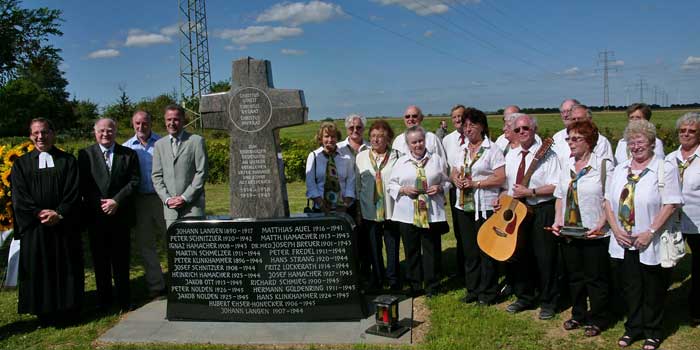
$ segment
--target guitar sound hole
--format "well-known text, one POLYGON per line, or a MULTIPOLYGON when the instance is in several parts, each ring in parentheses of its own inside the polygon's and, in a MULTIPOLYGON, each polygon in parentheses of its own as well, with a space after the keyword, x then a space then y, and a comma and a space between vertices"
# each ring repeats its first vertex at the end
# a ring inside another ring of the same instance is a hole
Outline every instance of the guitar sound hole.
POLYGON ((503 216, 504 220, 509 221, 513 219, 513 211, 511 210, 506 210, 503 214, 503 216))

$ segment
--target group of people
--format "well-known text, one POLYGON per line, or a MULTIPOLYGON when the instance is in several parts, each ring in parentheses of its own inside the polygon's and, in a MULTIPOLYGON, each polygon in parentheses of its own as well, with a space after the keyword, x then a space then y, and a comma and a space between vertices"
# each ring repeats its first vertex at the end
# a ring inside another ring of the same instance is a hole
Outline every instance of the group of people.
MULTIPOLYGON (((457 262, 466 284, 464 302, 488 305, 498 302, 503 295, 499 283, 502 274, 517 299, 505 309, 513 314, 539 306, 539 319, 551 319, 563 307, 562 296, 568 294, 572 306, 571 317, 562 324, 565 330, 583 329, 585 336, 598 336, 611 323, 611 300, 624 300, 626 312, 625 331, 616 344, 623 348, 642 338, 644 350, 657 349, 661 343, 664 299, 668 285, 668 273, 660 264, 660 233, 672 227, 681 229, 692 252, 700 251, 700 176, 700 162, 693 162, 700 154, 700 113, 690 111, 679 118, 676 124, 680 148, 665 156, 647 105, 640 103, 628 107, 628 123, 615 150, 593 121, 590 109, 575 99, 565 99, 559 107, 564 128, 555 134, 550 150, 537 152, 548 144, 538 134, 537 120, 514 106, 505 107, 503 133, 492 142, 485 113, 459 104, 450 111, 455 131, 444 136, 432 133, 422 128, 423 114, 418 106, 409 106, 403 115, 406 131, 394 138, 394 130, 382 119, 368 125, 368 140, 364 140, 366 118, 353 114, 344 119, 348 137, 340 142, 341 132, 332 122, 321 123, 317 136, 320 147, 309 154, 306 167, 307 196, 316 211, 344 211, 356 218, 360 272, 371 289, 401 290, 405 282, 413 293, 437 294, 442 270, 441 235, 450 230, 445 216, 446 204, 452 212, 452 224, 457 244, 457 262), (499 210, 503 193, 525 203, 529 213, 520 227, 520 239, 514 256, 504 264, 479 249, 476 236, 485 221, 499 210), (399 271, 399 245, 403 240, 406 271, 399 271), (586 232, 578 238, 563 233, 572 228, 586 232), (386 247, 386 267, 384 261, 382 242, 386 247)), ((689 307, 692 326, 700 326, 700 278, 692 277, 689 307)), ((692 275, 700 270, 700 255, 692 253, 692 275)))
POLYGON ((166 288, 156 244, 157 240, 176 219, 187 216, 204 216, 204 187, 208 171, 207 154, 203 137, 185 132, 185 110, 176 104, 165 108, 164 119, 168 137, 161 137, 151 131, 152 117, 147 111, 136 111, 131 120, 135 135, 121 145, 116 143, 117 125, 113 119, 101 118, 94 123, 95 143, 79 151, 77 158, 55 146, 56 130, 51 120, 40 118, 31 120, 29 127, 34 150, 18 158, 13 165, 10 178, 15 219, 15 236, 21 241, 18 288, 18 313, 36 314, 42 322, 53 323, 78 315, 84 300, 84 267, 82 231, 87 229, 96 285, 96 306, 99 311, 118 307, 122 312, 131 309, 130 273, 130 258, 131 230, 143 261, 149 297, 163 296, 166 288))

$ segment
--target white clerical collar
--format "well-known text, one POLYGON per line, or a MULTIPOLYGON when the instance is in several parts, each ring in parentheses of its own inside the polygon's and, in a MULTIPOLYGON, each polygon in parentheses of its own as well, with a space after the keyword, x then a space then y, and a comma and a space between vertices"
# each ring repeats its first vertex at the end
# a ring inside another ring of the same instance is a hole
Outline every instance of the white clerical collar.
POLYGON ((54 163, 53 158, 50 153, 46 152, 40 152, 39 155, 39 169, 49 168, 53 168, 55 166, 54 163))

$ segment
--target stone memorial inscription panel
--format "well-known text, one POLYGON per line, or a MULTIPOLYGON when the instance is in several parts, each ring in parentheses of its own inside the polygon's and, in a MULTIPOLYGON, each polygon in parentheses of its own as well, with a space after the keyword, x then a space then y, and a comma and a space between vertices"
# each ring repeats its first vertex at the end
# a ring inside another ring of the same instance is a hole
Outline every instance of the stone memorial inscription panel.
POLYGON ((172 225, 168 232, 168 255, 171 286, 168 296, 167 319, 257 322, 355 320, 364 317, 363 303, 358 290, 352 251, 354 237, 348 220, 342 217, 326 217, 310 219, 306 217, 249 221, 180 221, 172 225))

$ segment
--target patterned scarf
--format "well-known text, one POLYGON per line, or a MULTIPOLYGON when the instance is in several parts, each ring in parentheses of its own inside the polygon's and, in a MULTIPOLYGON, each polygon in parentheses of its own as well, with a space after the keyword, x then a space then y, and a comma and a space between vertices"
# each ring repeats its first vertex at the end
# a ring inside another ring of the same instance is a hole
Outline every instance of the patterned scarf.
POLYGON ((335 208, 342 205, 342 199, 340 195, 340 185, 339 178, 334 158, 336 154, 336 152, 327 153, 324 149, 323 153, 328 159, 325 173, 324 192, 324 200, 328 208, 335 208))
POLYGON ((376 221, 379 222, 385 221, 384 220, 386 212, 385 204, 385 200, 382 177, 382 171, 386 164, 387 164, 391 154, 391 149, 388 147, 380 164, 377 164, 377 159, 379 155, 372 150, 369 155, 370 161, 372 166, 375 171, 375 177, 374 200, 376 211, 376 221))
POLYGON ((646 168, 638 175, 633 174, 630 167, 627 177, 627 183, 624 187, 620 197, 620 202, 618 210, 618 217, 622 224, 625 231, 630 232, 635 224, 634 192, 636 185, 643 176, 649 172, 649 168, 646 168))
POLYGON ((566 204, 567 209, 566 218, 566 225, 571 226, 576 226, 581 227, 582 225, 579 204, 577 189, 577 184, 578 180, 589 172, 592 167, 589 165, 580 170, 578 174, 574 171, 570 170, 571 181, 570 181, 567 193, 566 204))
POLYGON ((429 228, 429 223, 428 216, 430 199, 426 192, 428 188, 427 177, 424 168, 429 159, 429 155, 426 154, 423 159, 419 161, 411 160, 417 171, 416 175, 415 186, 419 193, 414 200, 414 225, 420 228, 429 228))
POLYGON ((686 161, 683 161, 677 158, 677 162, 680 174, 680 180, 681 186, 682 186, 684 179, 684 173, 686 169, 690 166, 693 161, 697 156, 696 154, 691 155, 686 161))
MULTIPOLYGON (((462 189, 459 203, 461 207, 462 205, 463 211, 468 212, 475 211, 474 191, 472 188, 462 189)), ((485 147, 480 147, 475 157, 475 159, 470 162, 470 152, 465 152, 464 162, 464 166, 462 168, 462 172, 464 177, 471 180, 472 174, 472 168, 475 163, 481 158, 485 151, 485 147)))

